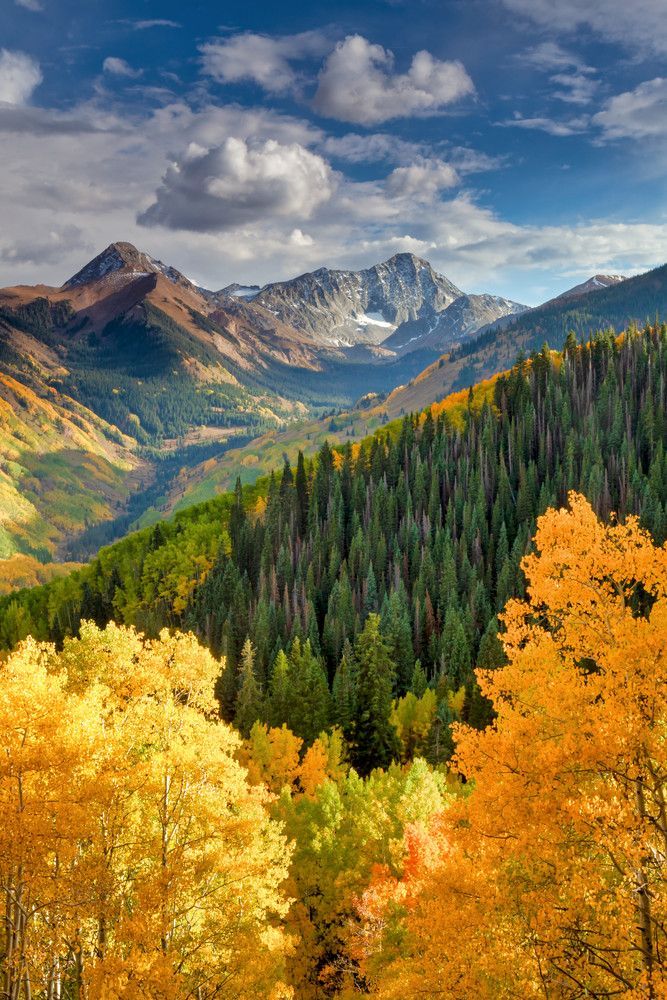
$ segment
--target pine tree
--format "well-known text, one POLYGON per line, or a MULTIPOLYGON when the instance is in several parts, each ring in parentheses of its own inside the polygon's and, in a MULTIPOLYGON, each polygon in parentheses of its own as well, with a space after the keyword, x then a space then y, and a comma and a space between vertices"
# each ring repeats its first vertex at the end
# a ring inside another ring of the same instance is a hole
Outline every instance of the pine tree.
POLYGON ((450 708, 447 693, 439 702, 428 738, 428 747, 426 755, 429 762, 435 766, 445 763, 451 758, 454 751, 454 744, 451 727, 455 716, 450 708))
POLYGON ((296 476, 294 484, 296 492, 296 503, 297 525, 298 530, 301 537, 305 535, 308 525, 308 478, 306 475, 306 464, 303 457, 303 452, 299 450, 299 453, 296 464, 296 476))
POLYGON ((236 703, 235 714, 235 723, 240 732, 247 738, 254 723, 262 720, 264 713, 264 703, 261 689, 258 683, 255 671, 255 650, 249 638, 247 638, 242 649, 239 679, 239 691, 236 703))
POLYGON ((348 640, 346 640, 343 649, 342 657, 334 677, 332 693, 332 716, 333 724, 339 727, 348 743, 352 743, 354 739, 354 731, 357 708, 357 688, 356 665, 352 648, 348 640))
POLYGON ((289 667, 288 673, 289 701, 287 716, 288 727, 308 744, 312 743, 322 731, 326 730, 329 725, 331 716, 331 699, 326 674, 319 658, 314 654, 309 639, 303 645, 299 639, 295 639, 290 650, 288 659, 289 667))
POLYGON ((288 659, 284 651, 280 650, 277 654, 274 663, 270 681, 267 711, 268 719, 272 727, 278 728, 287 723, 291 698, 288 659))
POLYGON ((370 614, 355 646, 358 675, 358 702, 355 731, 355 741, 351 756, 354 765, 361 774, 368 774, 374 767, 385 767, 400 753, 395 730, 390 720, 392 708, 392 692, 394 684, 395 666, 391 661, 380 630, 380 620, 378 614, 370 614))
POLYGON ((416 659, 410 687, 411 692, 418 698, 422 697, 428 686, 427 678, 419 659, 416 659))

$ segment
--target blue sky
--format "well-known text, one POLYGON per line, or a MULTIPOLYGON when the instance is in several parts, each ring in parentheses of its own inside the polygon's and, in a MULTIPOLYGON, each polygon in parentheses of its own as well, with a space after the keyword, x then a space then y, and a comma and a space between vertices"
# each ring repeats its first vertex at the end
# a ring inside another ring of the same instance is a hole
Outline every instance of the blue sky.
POLYGON ((3 153, 0 174, 0 284, 41 281, 58 284, 112 240, 128 239, 212 288, 237 280, 260 283, 320 266, 366 266, 406 249, 424 256, 466 290, 489 291, 534 304, 597 271, 635 273, 667 261, 667 14, 660 0, 429 0, 374 0, 340 3, 188 3, 117 0, 4 0, 0 15, 0 128, 3 153))

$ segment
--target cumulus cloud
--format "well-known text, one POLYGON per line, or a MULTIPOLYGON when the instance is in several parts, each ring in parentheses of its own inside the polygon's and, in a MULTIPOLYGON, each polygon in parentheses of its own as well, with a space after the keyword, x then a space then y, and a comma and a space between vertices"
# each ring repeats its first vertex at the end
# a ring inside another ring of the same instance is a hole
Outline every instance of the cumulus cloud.
POLYGON ((15 0, 16 5, 28 10, 32 12, 40 12, 43 8, 42 3, 38 0, 15 0))
POLYGON ((602 39, 639 50, 647 50, 658 53, 667 53, 667 23, 664 0, 636 0, 632 3, 621 0, 538 0, 502 0, 508 9, 529 19, 541 26, 566 33, 575 33, 582 27, 588 28, 602 39))
POLYGON ((320 72, 317 91, 313 103, 314 108, 324 116, 363 125, 371 125, 398 118, 437 113, 457 100, 474 93, 474 86, 461 61, 440 61, 424 50, 415 53, 408 72, 402 74, 394 72, 394 58, 391 52, 359 35, 351 35, 337 45, 320 72))
POLYGON ((128 78, 136 78, 140 76, 142 71, 134 68, 125 60, 119 57, 108 56, 103 63, 103 71, 108 74, 128 78))
POLYGON ((330 167, 324 159, 298 144, 282 145, 273 139, 253 144, 231 136, 219 146, 210 149, 191 143, 185 155, 169 165, 153 204, 138 217, 140 224, 149 226, 160 225, 175 229, 216 232, 275 217, 308 218, 316 207, 331 197, 335 181, 330 167))
POLYGON ((422 162, 396 168, 392 171, 387 179, 386 188, 390 196, 398 198, 412 198, 420 202, 426 202, 433 201, 441 191, 455 186, 459 180, 456 170, 448 163, 439 159, 430 159, 422 162))
MULTIPOLYGON (((498 166, 473 151, 445 147, 437 153, 415 148, 413 158, 396 164, 388 157, 378 180, 359 182, 332 172, 324 160, 325 134, 305 121, 263 108, 245 109, 231 105, 195 107, 178 100, 144 114, 138 123, 134 112, 112 116, 95 102, 72 108, 68 120, 46 110, 11 135, 11 152, 0 172, 0 202, 3 206, 1 285, 41 281, 58 284, 113 239, 124 238, 182 270, 207 287, 221 287, 235 280, 262 284, 323 265, 363 267, 404 250, 424 256, 465 290, 490 291, 524 301, 539 301, 598 271, 642 271, 667 259, 667 225, 585 219, 553 226, 521 226, 478 204, 471 195, 452 196, 452 188, 442 188, 427 201, 418 186, 392 178, 392 168, 443 160, 462 177, 465 171, 498 166), (294 181, 299 174, 279 150, 282 167, 267 185, 251 154, 263 154, 272 139, 280 147, 297 146, 320 162, 317 169, 303 168, 310 183, 294 181), (193 141, 202 149, 204 179, 197 183, 183 153, 176 158, 183 190, 175 193, 172 179, 155 195, 156 182, 177 150, 186 150, 193 141), (174 223, 192 226, 192 205, 211 182, 213 193, 200 210, 215 221, 200 228, 174 228, 174 223), (214 152, 232 136, 243 140, 236 167, 221 166, 214 152), (53 232, 61 235, 43 251, 24 234, 53 232), (137 209, 148 215, 154 205, 151 229, 137 222, 137 209), (260 209, 253 202, 253 183, 259 198, 266 198, 260 209), (81 129, 73 142, 68 128, 81 129), (156 225, 163 210, 168 223, 156 225), (308 196, 314 188, 323 199, 308 196), (390 189, 399 183, 400 195, 390 189)), ((37 109, 5 106, 0 112, 22 121, 37 109)))
POLYGON ((22 52, 9 50, 2 48, 0 52, 0 104, 23 105, 28 102, 33 92, 42 80, 42 74, 38 62, 28 55, 22 52))
POLYGON ((612 97, 603 109, 593 117, 593 123, 602 129, 605 138, 610 139, 626 138, 643 139, 667 137, 667 78, 656 78, 642 83, 633 90, 612 97))
POLYGON ((249 32, 210 42, 200 47, 204 72, 220 83, 233 83, 243 81, 253 81, 270 93, 284 93, 294 90, 298 86, 299 76, 291 64, 306 59, 323 55, 330 46, 326 33, 319 31, 308 31, 302 33, 277 37, 249 32))

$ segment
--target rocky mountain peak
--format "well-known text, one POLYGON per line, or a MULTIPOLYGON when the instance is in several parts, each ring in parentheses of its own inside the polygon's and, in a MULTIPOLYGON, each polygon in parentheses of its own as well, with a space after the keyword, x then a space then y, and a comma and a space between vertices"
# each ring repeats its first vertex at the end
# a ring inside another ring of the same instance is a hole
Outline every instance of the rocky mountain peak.
POLYGON ((124 241, 117 241, 110 245, 64 283, 63 288, 72 288, 102 280, 109 275, 119 272, 132 276, 160 273, 175 284, 192 286, 191 282, 179 271, 139 250, 131 243, 124 241))
POLYGON ((378 266, 401 268, 407 266, 417 269, 425 269, 433 272, 432 265, 427 261, 410 252, 400 252, 393 255, 378 266))

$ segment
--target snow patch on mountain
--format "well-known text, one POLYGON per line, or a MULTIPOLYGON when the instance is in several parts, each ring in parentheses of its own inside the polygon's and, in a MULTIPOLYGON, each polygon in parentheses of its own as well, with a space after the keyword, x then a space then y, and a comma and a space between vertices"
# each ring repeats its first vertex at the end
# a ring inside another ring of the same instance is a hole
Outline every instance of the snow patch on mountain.
POLYGON ((385 320, 381 313, 361 313, 354 318, 359 327, 372 326, 393 330, 396 328, 394 324, 385 320))

